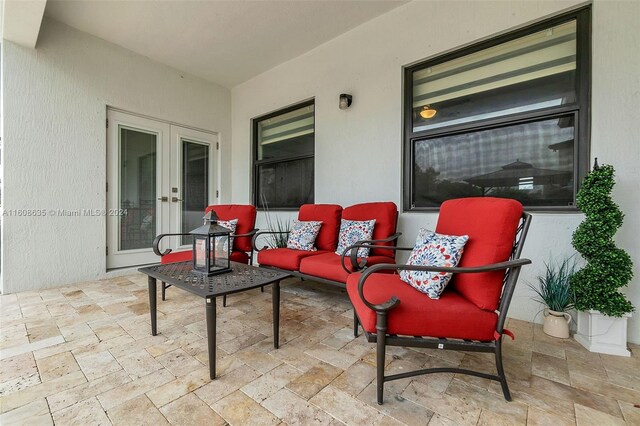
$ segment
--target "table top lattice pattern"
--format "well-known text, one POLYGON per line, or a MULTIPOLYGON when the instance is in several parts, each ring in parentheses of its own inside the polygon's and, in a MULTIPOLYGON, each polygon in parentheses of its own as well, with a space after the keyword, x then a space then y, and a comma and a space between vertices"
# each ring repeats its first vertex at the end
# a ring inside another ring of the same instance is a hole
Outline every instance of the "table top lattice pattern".
POLYGON ((139 271, 159 280, 203 297, 218 296, 258 287, 276 282, 288 277, 288 274, 255 266, 231 262, 231 272, 210 276, 192 271, 192 261, 157 265, 138 269, 139 271))

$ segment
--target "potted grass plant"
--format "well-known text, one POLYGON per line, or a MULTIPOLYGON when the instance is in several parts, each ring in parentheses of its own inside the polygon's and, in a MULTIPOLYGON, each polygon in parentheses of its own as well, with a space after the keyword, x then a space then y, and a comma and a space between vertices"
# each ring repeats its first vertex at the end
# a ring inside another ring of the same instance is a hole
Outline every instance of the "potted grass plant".
POLYGON ((571 279, 576 270, 576 264, 574 258, 566 258, 561 261, 556 263, 545 263, 545 272, 537 277, 538 285, 530 285, 530 287, 536 294, 535 300, 546 306, 543 312, 544 318, 543 331, 548 335, 559 338, 570 338, 569 328, 572 318, 568 311, 574 308, 574 301, 573 292, 570 285, 571 279))
POLYGON ((287 248, 288 233, 290 230, 290 223, 289 219, 283 219, 279 216, 274 219, 272 219, 266 198, 262 195, 262 203, 264 207, 266 224, 269 230, 274 232, 273 234, 269 234, 265 242, 269 248, 273 249, 276 248, 287 248))
POLYGON ((274 222, 267 211, 266 219, 268 228, 277 233, 271 234, 270 233, 266 243, 271 248, 286 248, 287 246, 288 235, 287 233, 290 229, 290 224, 289 220, 283 220, 279 217, 276 218, 274 222))

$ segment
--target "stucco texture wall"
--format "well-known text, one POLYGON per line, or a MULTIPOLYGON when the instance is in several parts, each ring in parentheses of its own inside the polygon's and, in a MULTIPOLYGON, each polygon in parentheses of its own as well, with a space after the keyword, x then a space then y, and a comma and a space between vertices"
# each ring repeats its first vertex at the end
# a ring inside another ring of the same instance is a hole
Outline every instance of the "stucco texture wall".
MULTIPOLYGON (((315 201, 348 205, 364 201, 391 200, 402 206, 402 70, 403 66, 560 12, 582 2, 513 1, 509 2, 412 2, 371 21, 309 52, 232 89, 233 171, 232 186, 233 202, 250 202, 251 154, 250 119, 302 100, 315 97, 316 116, 315 201), (346 111, 338 110, 338 94, 344 92, 354 95, 353 107, 346 111)), ((640 227, 640 177, 638 171, 640 148, 637 129, 640 98, 640 65, 636 49, 640 44, 640 30, 636 21, 640 13, 640 3, 602 1, 596 0, 593 9, 593 107, 591 153, 603 163, 613 164, 617 170, 617 184, 614 196, 626 214, 626 223, 617 236, 618 243, 630 253, 635 262, 635 276, 627 292, 634 304, 640 308, 640 249, 636 232, 640 227)), ((511 317, 541 321, 540 305, 531 301, 532 293, 526 283, 536 283, 536 276, 544 270, 543 262, 574 252, 570 243, 572 233, 583 218, 581 214, 536 213, 534 217, 523 255, 533 260, 533 265, 524 269, 509 312, 511 317)), ((403 213, 399 221, 402 245, 412 245, 419 228, 436 226, 437 214, 403 213)), ((630 323, 629 340, 640 344, 640 314, 635 314, 630 323)))
MULTIPOLYGON (((5 212, 12 209, 105 209, 106 155, 106 106, 110 106, 219 133, 222 146, 222 195, 228 198, 230 151, 226 147, 230 142, 230 90, 191 76, 54 21, 45 19, 36 49, 26 49, 9 42, 3 43, 4 129, 3 140, 3 207, 5 212)), ((106 270, 106 217, 42 217, 32 218, 4 216, 2 222, 2 293, 43 288, 104 277, 106 270)))

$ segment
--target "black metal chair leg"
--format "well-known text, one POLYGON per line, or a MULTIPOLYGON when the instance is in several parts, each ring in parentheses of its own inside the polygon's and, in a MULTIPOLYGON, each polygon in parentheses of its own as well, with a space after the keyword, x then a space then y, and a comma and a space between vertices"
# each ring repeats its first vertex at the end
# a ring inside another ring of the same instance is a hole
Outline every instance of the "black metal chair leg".
POLYGON ((501 349, 502 341, 502 337, 496 341, 496 347, 495 351, 496 361, 496 366, 498 375, 500 378, 500 382, 505 400, 512 401, 512 398, 508 386, 506 377, 503 366, 502 359, 501 349))
POLYGON ((353 325, 354 337, 358 337, 358 333, 359 329, 358 324, 358 318, 354 307, 354 321, 353 325))
POLYGON ((264 291, 264 286, 262 286, 260 287, 262 294, 264 291))
POLYGON ((223 307, 226 307, 227 296, 225 295, 223 295, 223 307))
POLYGON ((162 295, 162 300, 165 301, 166 299, 166 289, 167 287, 165 282, 162 282, 162 287, 161 291, 162 295))
POLYGON ((385 380, 384 373, 385 363, 386 341, 387 317, 385 312, 378 312, 377 317, 376 330, 377 328, 377 358, 376 362, 377 374, 377 403, 382 406, 383 402, 384 380, 385 380))

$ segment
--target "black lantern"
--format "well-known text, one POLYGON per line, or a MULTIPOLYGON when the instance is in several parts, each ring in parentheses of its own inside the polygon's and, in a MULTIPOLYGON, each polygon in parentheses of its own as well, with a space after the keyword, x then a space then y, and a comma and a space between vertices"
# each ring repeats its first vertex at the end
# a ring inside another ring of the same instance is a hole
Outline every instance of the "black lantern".
POLYGON ((189 232, 193 235, 193 268, 194 272, 203 273, 210 276, 231 271, 229 258, 230 252, 230 238, 231 230, 222 226, 217 223, 219 219, 214 211, 208 211, 204 217, 204 224, 200 227, 189 232))

